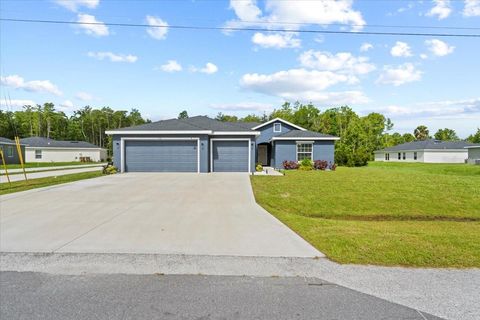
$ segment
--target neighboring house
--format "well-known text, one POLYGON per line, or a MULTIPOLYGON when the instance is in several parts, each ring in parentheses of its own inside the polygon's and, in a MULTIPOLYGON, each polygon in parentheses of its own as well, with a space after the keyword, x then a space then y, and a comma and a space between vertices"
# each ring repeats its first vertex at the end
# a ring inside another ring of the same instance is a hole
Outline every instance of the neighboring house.
POLYGON ((106 150, 95 145, 84 141, 63 141, 50 139, 42 137, 31 137, 19 140, 26 145, 26 162, 59 162, 92 161, 97 162, 106 160, 106 150))
POLYGON ((259 162, 264 165, 282 169, 283 160, 299 161, 304 158, 334 162, 334 142, 340 138, 310 131, 279 118, 263 123, 223 122, 203 116, 197 116, 184 119, 173 119, 160 121, 137 126, 107 131, 106 133, 113 136, 113 153, 115 165, 123 172, 255 172, 255 163, 259 162))
POLYGON ((437 163, 465 163, 468 156, 468 149, 465 147, 475 146, 475 144, 462 141, 444 141, 432 139, 427 140, 422 140, 405 143, 374 152, 375 157, 375 161, 396 162, 414 162, 437 163))
MULTIPOLYGON (((9 138, 0 137, 0 147, 3 151, 5 162, 7 164, 20 164, 20 159, 15 142, 15 141, 8 139, 9 138)), ((25 160, 25 145, 21 143, 20 145, 23 158, 24 162, 25 160)), ((2 164, 1 157, 0 159, 0 165, 2 164)))
POLYGON ((472 146, 468 146, 466 147, 468 154, 467 162, 473 164, 480 164, 480 145, 476 145, 472 146))

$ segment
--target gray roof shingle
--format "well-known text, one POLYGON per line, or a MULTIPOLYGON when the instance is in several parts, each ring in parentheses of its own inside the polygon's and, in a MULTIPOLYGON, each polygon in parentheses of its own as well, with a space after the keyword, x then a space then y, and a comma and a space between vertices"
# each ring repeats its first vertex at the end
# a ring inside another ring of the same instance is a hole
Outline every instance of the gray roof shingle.
POLYGON ((113 132, 118 130, 121 131, 197 131, 201 130, 224 131, 242 131, 249 132, 254 125, 252 123, 230 122, 223 122, 204 116, 196 116, 184 119, 171 119, 158 121, 141 125, 112 130, 113 132))
MULTIPOLYGON (((0 144, 15 144, 15 141, 4 137, 0 137, 0 144)), ((24 145, 22 142, 19 144, 24 145)))
POLYGON ((435 149, 463 149, 467 146, 474 146, 479 144, 470 143, 465 141, 444 141, 432 139, 426 140, 420 140, 401 144, 391 147, 380 150, 378 151, 395 151, 412 150, 435 149))
POLYGON ((88 142, 82 141, 62 141, 58 140, 48 139, 44 137, 30 137, 19 140, 24 144, 30 147, 39 147, 62 148, 100 148, 95 145, 88 142))
POLYGON ((275 137, 278 138, 333 138, 337 138, 337 137, 330 135, 312 131, 306 130, 292 130, 282 134, 275 137))

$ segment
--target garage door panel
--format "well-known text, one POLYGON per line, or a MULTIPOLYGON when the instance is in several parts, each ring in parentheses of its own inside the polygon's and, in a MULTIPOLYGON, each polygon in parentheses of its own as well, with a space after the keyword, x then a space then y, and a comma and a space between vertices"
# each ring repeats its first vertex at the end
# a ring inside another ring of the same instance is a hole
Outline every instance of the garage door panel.
POLYGON ((213 141, 212 151, 213 171, 216 172, 248 172, 249 154, 249 141, 213 141))
POLYGON ((183 141, 178 140, 168 141, 161 140, 157 141, 126 141, 125 150, 125 171, 136 172, 197 172, 198 159, 197 152, 197 141, 193 140, 183 141))

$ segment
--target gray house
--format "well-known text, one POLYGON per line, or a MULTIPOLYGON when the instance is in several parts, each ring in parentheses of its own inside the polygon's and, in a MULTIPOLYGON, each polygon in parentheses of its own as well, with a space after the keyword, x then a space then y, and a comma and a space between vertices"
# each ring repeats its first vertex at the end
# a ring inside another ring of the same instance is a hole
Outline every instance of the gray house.
POLYGON ((479 164, 480 166, 480 145, 476 145, 472 146, 469 146, 465 147, 468 151, 468 157, 467 162, 473 164, 479 164))
MULTIPOLYGON (((20 164, 20 160, 16 145, 15 146, 15 141, 12 140, 7 138, 1 137, 0 138, 0 149, 2 149, 3 150, 4 158, 6 164, 20 164)), ((23 159, 25 162, 25 145, 20 143, 23 159)), ((0 159, 0 164, 2 164, 1 157, 0 159)))
POLYGON ((107 131, 106 133, 113 136, 113 148, 114 164, 123 172, 254 172, 256 163, 281 169, 283 161, 300 161, 305 158, 334 162, 334 142, 340 138, 310 131, 279 118, 263 123, 223 122, 203 116, 198 116, 184 119, 173 119, 160 121, 137 126, 107 131))

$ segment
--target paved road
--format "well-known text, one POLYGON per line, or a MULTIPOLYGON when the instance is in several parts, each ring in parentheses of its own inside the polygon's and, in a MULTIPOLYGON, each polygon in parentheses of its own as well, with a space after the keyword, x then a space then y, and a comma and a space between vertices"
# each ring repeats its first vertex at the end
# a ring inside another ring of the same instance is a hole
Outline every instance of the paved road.
POLYGON ((328 319, 358 320, 387 319, 431 320, 439 318, 396 304, 316 279, 300 278, 262 278, 240 277, 199 276, 125 275, 96 275, 68 276, 31 273, 1 272, 0 277, 0 313, 3 319, 174 319, 328 319))
POLYGON ((48 188, 1 196, 2 208, 0 215, 0 252, 65 252, 88 253, 146 253, 175 254, 253 256, 315 257, 323 255, 291 230, 263 209, 255 202, 248 174, 234 173, 208 174, 186 173, 127 173, 80 181, 48 188))
MULTIPOLYGON (((64 175, 79 173, 86 172, 99 171, 103 169, 101 166, 97 166, 93 167, 89 166, 91 167, 80 168, 61 170, 48 171, 36 172, 27 173, 27 178, 32 179, 48 177, 64 175)), ((22 174, 9 175, 9 177, 11 182, 20 181, 24 180, 24 175, 22 174)), ((8 181, 6 176, 2 175, 0 178, 0 183, 7 183, 8 181)))

